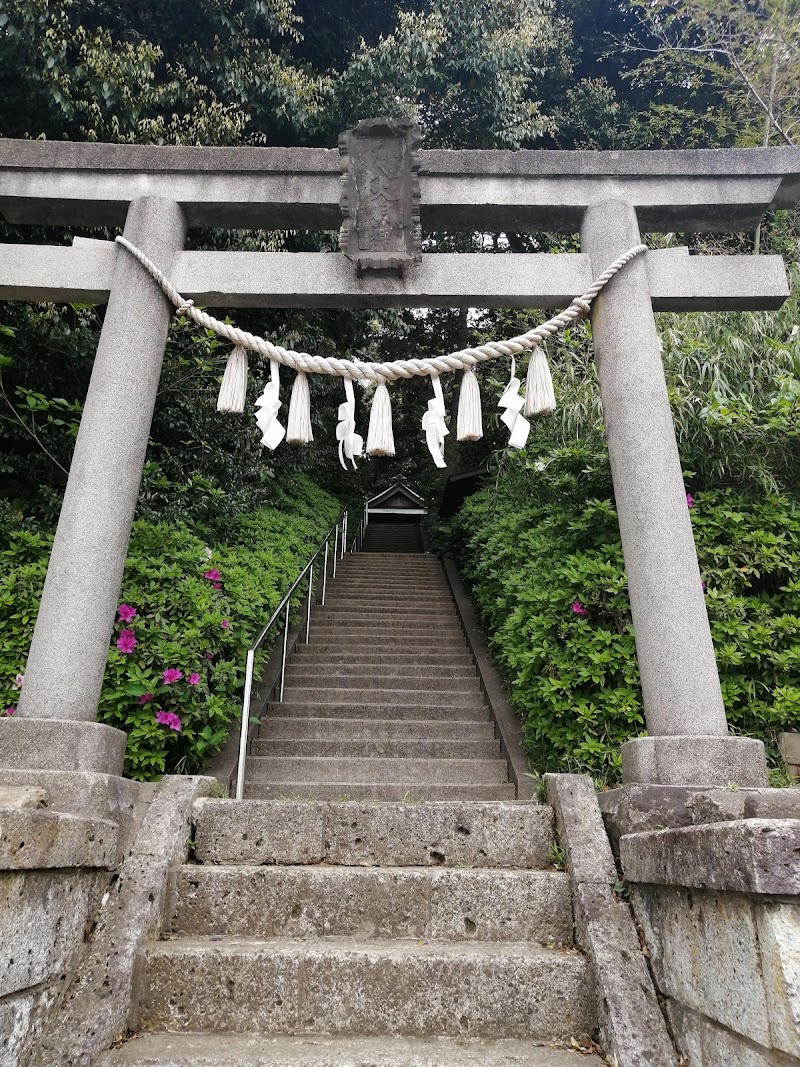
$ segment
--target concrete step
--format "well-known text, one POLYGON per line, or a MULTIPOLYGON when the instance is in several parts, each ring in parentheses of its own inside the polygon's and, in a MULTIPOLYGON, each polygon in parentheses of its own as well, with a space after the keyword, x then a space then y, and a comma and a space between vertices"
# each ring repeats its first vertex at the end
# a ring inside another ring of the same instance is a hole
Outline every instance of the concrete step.
POLYGON ((401 594, 432 592, 437 594, 451 596, 450 587, 441 572, 437 575, 433 574, 423 576, 419 578, 396 577, 393 572, 388 572, 377 578, 372 582, 366 579, 364 575, 355 576, 338 572, 336 578, 328 580, 328 589, 363 593, 367 592, 401 594))
POLYGON ((492 785, 468 783, 450 784, 424 783, 389 783, 357 782, 338 783, 307 781, 272 783, 255 781, 245 783, 244 796, 249 800, 298 801, 302 802, 327 801, 340 803, 352 801, 371 802, 401 802, 408 805, 413 805, 423 802, 438 802, 459 800, 473 802, 491 802, 514 801, 516 797, 515 786, 509 782, 492 785))
POLYGON ((464 639, 463 628, 456 617, 447 620, 435 621, 430 617, 411 617, 389 619, 385 616, 370 618, 354 612, 332 617, 320 617, 312 614, 311 627, 312 642, 321 635, 330 640, 346 635, 355 638, 365 635, 375 635, 379 636, 392 635, 392 639, 398 636, 424 637, 432 649, 439 646, 439 640, 464 639))
POLYGON ((442 784, 496 784, 508 781, 508 766, 504 759, 438 759, 315 757, 256 757, 247 760, 247 780, 251 783, 265 781, 274 785, 286 782, 372 783, 393 784, 423 783, 442 784))
MULTIPOLYGON (((383 651, 363 651, 359 648, 346 650, 347 661, 350 666, 367 665, 421 667, 434 666, 474 666, 474 658, 466 649, 462 652, 451 650, 437 652, 411 651, 397 651, 393 646, 383 651)), ((291 664, 341 664, 343 651, 341 646, 325 650, 313 643, 308 645, 299 646, 295 651, 291 664)))
POLYGON ((414 603, 409 605, 393 604, 386 606, 363 601, 355 602, 351 606, 334 600, 330 600, 325 606, 317 606, 313 612, 314 618, 320 620, 335 616, 349 617, 355 615, 394 619, 420 619, 433 618, 439 620, 454 620, 458 617, 455 607, 451 602, 445 605, 428 607, 414 603))
POLYGON ((450 739, 445 736, 434 739, 371 739, 345 739, 330 737, 316 739, 261 737, 252 742, 251 757, 293 757, 425 759, 500 759, 500 741, 492 739, 486 740, 472 740, 450 739))
POLYGON ((333 936, 505 942, 520 941, 569 946, 573 943, 572 905, 568 874, 558 872, 470 869, 345 867, 320 865, 294 866, 219 866, 185 865, 174 874, 175 911, 166 932, 180 936, 196 935, 312 938, 333 936))
MULTIPOLYGON (((443 655, 449 656, 451 652, 465 653, 467 648, 464 633, 460 630, 449 637, 438 633, 434 643, 429 636, 409 634, 405 636, 394 634, 389 642, 382 636, 368 631, 363 634, 354 633, 349 628, 331 631, 340 634, 343 638, 352 636, 355 640, 354 645, 348 646, 350 650, 371 655, 380 655, 394 653, 411 655, 412 657, 425 656, 436 658, 443 655)), ((320 636, 320 629, 312 625, 311 640, 308 645, 299 645, 296 651, 301 654, 307 649, 313 653, 333 653, 340 656, 346 643, 341 640, 325 639, 325 630, 320 636)))
POLYGON ((317 739, 325 741, 354 740, 359 741, 398 740, 437 740, 443 737, 455 738, 462 741, 487 741, 495 739, 494 724, 488 721, 452 720, 381 720, 314 718, 284 718, 272 717, 262 721, 259 739, 317 739))
POLYGON ((357 703, 352 701, 336 702, 286 700, 282 702, 272 702, 268 705, 265 720, 284 718, 289 720, 306 718, 323 719, 349 719, 358 721, 393 720, 412 720, 447 721, 484 722, 489 721, 489 708, 483 703, 462 703, 452 706, 438 704, 402 703, 392 704, 378 701, 357 703))
POLYGON ((136 1037, 97 1059, 98 1067, 603 1067, 599 1057, 568 1050, 534 1045, 528 1040, 505 1039, 488 1042, 469 1038, 349 1037, 264 1037, 227 1034, 191 1034, 157 1033, 136 1037))
POLYGON ((450 690, 428 688, 416 690, 403 688, 395 689, 385 687, 377 688, 356 688, 339 684, 330 688, 293 685, 285 687, 284 698, 286 702, 304 704, 376 704, 410 706, 427 706, 433 704, 449 708, 459 707, 476 709, 484 707, 484 699, 476 684, 471 691, 454 689, 450 690))
POLYGON ((459 799, 415 804, 386 802, 302 803, 279 800, 206 800, 196 803, 193 813, 196 857, 201 864, 289 865, 310 863, 342 866, 488 868, 538 870, 550 867, 550 852, 554 837, 554 817, 551 807, 531 802, 477 802, 459 799))
POLYGON ((291 1035, 312 1034, 508 1037, 564 1042, 589 1035, 595 1027, 590 976, 586 960, 576 953, 526 944, 329 938, 298 942, 281 939, 231 938, 222 941, 195 937, 146 944, 141 954, 143 981, 140 995, 138 1029, 145 1031, 204 1031, 291 1035))
POLYGON ((453 598, 448 595, 433 595, 428 593, 396 595, 382 593, 378 594, 359 592, 346 593, 338 590, 331 590, 327 594, 325 607, 332 606, 367 606, 375 608, 379 607, 388 610, 398 607, 407 608, 412 607, 418 610, 426 610, 440 608, 454 608, 453 598))
POLYGON ((309 685, 334 685, 341 686, 389 688, 403 688, 413 684, 415 688, 438 689, 463 689, 470 690, 477 685, 477 673, 474 666, 466 665, 449 666, 431 665, 418 665, 411 669, 406 665, 374 664, 343 664, 340 659, 339 663, 314 664, 291 662, 286 668, 286 681, 309 685))

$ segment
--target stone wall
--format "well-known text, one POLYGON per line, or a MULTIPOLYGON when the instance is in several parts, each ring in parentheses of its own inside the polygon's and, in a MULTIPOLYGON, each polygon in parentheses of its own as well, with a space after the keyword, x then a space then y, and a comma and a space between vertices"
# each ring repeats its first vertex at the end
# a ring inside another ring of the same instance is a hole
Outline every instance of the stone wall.
POLYGON ((651 971, 677 1045, 688 1067, 784 1067, 800 1064, 800 820, 751 818, 623 835, 619 841, 620 862, 630 886, 631 902, 648 948, 651 971))
POLYGON ((43 810, 45 791, 34 788, 0 788, 0 1067, 17 1067, 26 1061, 52 1010, 57 1006, 78 965, 84 941, 97 915, 118 852, 117 825, 108 821, 43 810))

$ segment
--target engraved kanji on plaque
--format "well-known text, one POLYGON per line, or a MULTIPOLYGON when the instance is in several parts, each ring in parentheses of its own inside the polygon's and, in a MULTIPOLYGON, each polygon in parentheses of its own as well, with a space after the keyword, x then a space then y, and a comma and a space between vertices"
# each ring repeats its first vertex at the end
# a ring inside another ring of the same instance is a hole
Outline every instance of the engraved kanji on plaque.
POLYGON ((340 250, 355 264, 359 275, 368 270, 397 270, 402 276, 408 267, 421 261, 421 232, 419 206, 419 162, 420 130, 411 118, 379 118, 361 121, 356 127, 339 136, 339 148, 344 164, 341 203, 343 222, 340 233, 340 250))

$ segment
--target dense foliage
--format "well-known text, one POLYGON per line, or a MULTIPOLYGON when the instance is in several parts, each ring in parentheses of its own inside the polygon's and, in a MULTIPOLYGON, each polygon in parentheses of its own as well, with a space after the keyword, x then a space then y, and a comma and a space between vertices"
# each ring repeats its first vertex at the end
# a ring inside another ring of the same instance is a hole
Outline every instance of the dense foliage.
MULTIPOLYGON (((100 720, 127 731, 126 773, 143 781, 171 771, 196 772, 217 748, 240 713, 239 697, 247 649, 271 610, 275 608, 309 554, 338 515, 339 502, 300 476, 275 493, 274 505, 218 524, 214 532, 179 521, 137 520, 133 530, 100 706, 100 720)), ((15 524, 12 513, 5 511, 0 546, 0 709, 13 708, 34 624, 52 540, 51 535, 15 524)))
MULTIPOLYGON (((623 560, 606 456, 580 447, 554 451, 546 459, 520 461, 495 490, 490 487, 468 500, 455 524, 454 543, 491 637, 491 644, 522 720, 526 746, 536 771, 571 768, 610 782, 619 776, 619 744, 645 729, 623 560)), ((730 729, 765 740, 773 764, 777 757, 777 734, 800 721, 800 507, 787 495, 765 494, 754 499, 738 489, 698 489, 688 497, 730 729)))

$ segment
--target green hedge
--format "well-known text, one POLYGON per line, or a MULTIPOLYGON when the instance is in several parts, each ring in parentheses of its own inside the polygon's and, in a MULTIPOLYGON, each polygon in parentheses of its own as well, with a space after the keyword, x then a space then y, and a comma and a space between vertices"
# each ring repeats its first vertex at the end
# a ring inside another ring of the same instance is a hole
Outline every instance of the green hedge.
MULTIPOLYGON (((611 783, 620 776, 619 744, 645 729, 640 687, 616 512, 607 492, 607 471, 592 468, 591 458, 579 450, 564 450, 550 463, 509 478, 496 490, 484 490, 466 502, 454 525, 452 542, 486 625, 494 655, 507 679, 513 702, 521 716, 526 747, 535 770, 576 770, 611 783)), ((794 499, 771 494, 752 499, 735 490, 705 491, 694 488, 691 513, 730 729, 765 740, 771 761, 777 765, 776 735, 800 723, 800 512, 794 499)))
MULTIPOLYGON (((137 612, 130 621, 118 618, 113 633, 100 708, 100 720, 127 731, 126 774, 143 781, 170 773, 199 771, 226 737, 230 725, 239 715, 246 649, 339 511, 339 502, 301 476, 277 493, 277 505, 229 521, 213 535, 203 536, 180 523, 157 523, 139 519, 133 526, 120 603, 137 612), (165 683, 164 671, 181 671, 179 680, 165 683), (217 583, 203 575, 215 571, 221 576, 217 583), (121 635, 132 631, 135 647, 121 635)), ((52 542, 51 536, 23 528, 4 532, 0 546, 0 711, 14 706, 19 692, 14 679, 23 672, 52 542)))

